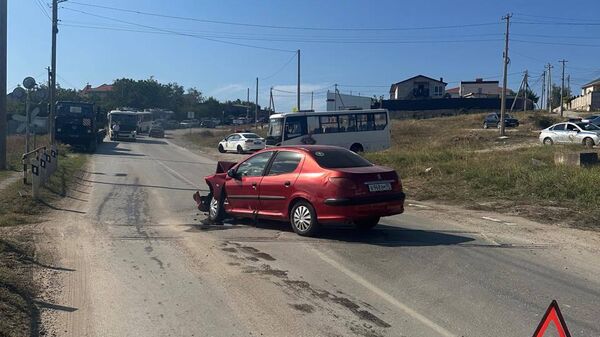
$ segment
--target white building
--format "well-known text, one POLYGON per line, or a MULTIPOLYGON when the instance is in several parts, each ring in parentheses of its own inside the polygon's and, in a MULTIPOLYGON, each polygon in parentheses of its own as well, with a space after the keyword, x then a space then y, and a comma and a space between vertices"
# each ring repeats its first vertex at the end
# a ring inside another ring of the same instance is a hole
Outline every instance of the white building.
POLYGON ((374 103, 375 99, 371 97, 352 95, 343 94, 334 92, 327 92, 327 111, 331 111, 353 109, 371 109, 372 104, 374 103))
POLYGON ((391 100, 401 100, 422 99, 443 98, 445 95, 445 88, 447 84, 442 78, 438 80, 422 75, 418 75, 402 81, 392 84, 389 92, 391 100))
POLYGON ((575 110, 584 111, 591 111, 600 110, 600 78, 599 78, 582 86, 582 90, 581 95, 574 98, 569 102, 566 108, 575 110))

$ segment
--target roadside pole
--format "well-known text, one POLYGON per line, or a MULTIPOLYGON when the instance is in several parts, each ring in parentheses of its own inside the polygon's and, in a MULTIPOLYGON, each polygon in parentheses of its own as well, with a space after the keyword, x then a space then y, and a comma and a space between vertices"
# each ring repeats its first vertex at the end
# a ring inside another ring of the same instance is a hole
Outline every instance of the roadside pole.
POLYGON ((526 112, 527 110, 528 97, 527 93, 528 87, 528 72, 529 71, 525 70, 524 78, 524 82, 523 89, 524 87, 523 96, 523 111, 526 112))
POLYGON ((563 60, 558 61, 563 64, 562 65, 561 87, 560 104, 560 113, 561 117, 563 117, 564 109, 563 104, 564 106, 564 101, 565 81, 565 63, 569 61, 563 60))
POLYGON ((300 49, 298 49, 297 52, 297 111, 299 111, 301 110, 300 103, 300 97, 301 91, 300 93, 301 88, 300 81, 301 81, 300 76, 300 49))
POLYGON ((256 81, 256 87, 255 106, 255 121, 254 123, 255 129, 258 129, 258 91, 259 79, 257 76, 256 81))
POLYGON ((501 94, 501 114, 500 119, 501 121, 500 136, 503 137, 505 136, 505 122, 504 124, 506 109, 506 103, 507 77, 508 56, 509 40, 509 33, 510 19, 513 15, 509 13, 501 19, 506 20, 505 45, 503 59, 503 86, 501 94))
POLYGON ((7 88, 7 0, 0 0, 0 170, 7 169, 6 147, 7 137, 7 122, 6 118, 7 114, 7 94, 6 96, 7 88))

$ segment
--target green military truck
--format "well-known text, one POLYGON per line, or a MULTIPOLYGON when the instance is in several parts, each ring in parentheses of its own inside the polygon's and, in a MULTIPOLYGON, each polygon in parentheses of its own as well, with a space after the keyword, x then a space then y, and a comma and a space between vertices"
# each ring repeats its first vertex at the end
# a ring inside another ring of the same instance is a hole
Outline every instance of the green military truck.
POLYGON ((56 111, 54 127, 55 127, 55 136, 56 140, 74 147, 81 148, 90 152, 95 152, 98 144, 102 142, 106 135, 106 116, 100 113, 99 109, 95 109, 94 104, 86 102, 58 101, 56 104, 56 111))

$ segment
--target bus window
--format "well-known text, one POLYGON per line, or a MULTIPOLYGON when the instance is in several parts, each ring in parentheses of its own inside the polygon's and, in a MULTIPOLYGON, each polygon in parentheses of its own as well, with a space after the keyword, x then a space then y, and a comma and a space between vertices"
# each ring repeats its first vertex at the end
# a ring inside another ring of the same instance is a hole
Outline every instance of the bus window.
POLYGON ((352 132, 357 131, 356 128, 356 116, 354 115, 341 115, 338 117, 339 125, 339 132, 352 132))
POLYGON ((321 116, 320 119, 320 123, 323 133, 333 133, 338 132, 338 123, 337 116, 333 116, 329 115, 331 116, 321 116))
POLYGON ((374 114, 374 119, 375 129, 378 130, 384 130, 387 124, 387 117, 385 113, 376 113, 378 114, 374 114))
POLYGON ((302 135, 306 134, 307 127, 306 122, 306 116, 295 116, 293 117, 287 117, 285 123, 285 136, 284 140, 286 140, 302 136, 302 135))
POLYGON ((374 126, 373 114, 356 114, 358 130, 361 131, 372 131, 375 129, 374 126))
POLYGON ((319 118, 316 116, 308 116, 306 117, 307 121, 307 125, 308 133, 313 134, 317 134, 322 132, 322 130, 319 125, 319 118))

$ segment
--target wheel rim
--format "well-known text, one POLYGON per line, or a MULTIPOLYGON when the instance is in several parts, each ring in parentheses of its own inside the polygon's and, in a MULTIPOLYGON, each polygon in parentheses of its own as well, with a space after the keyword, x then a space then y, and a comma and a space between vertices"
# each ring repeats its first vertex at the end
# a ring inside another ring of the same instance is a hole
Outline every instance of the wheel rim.
POLYGON ((219 206, 219 202, 213 197, 211 200, 209 207, 209 214, 211 218, 215 218, 218 213, 219 206))
POLYGON ((305 206, 301 205, 294 210, 293 217, 293 222, 295 227, 299 230, 304 232, 304 231, 308 230, 311 224, 311 217, 310 210, 305 206))

